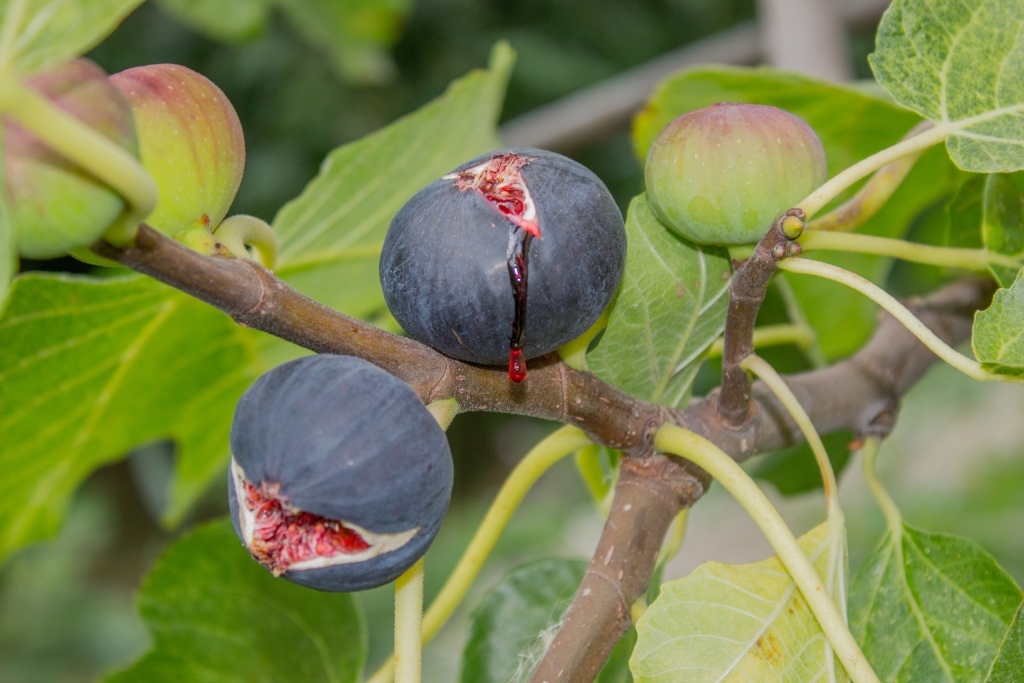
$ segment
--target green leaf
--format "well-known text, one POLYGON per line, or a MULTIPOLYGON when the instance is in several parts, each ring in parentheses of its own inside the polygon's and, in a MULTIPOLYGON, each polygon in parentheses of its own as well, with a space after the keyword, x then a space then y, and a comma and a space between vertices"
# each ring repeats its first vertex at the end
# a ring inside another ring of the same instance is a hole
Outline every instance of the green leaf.
MULTIPOLYGON (((630 665, 636 681, 663 683, 777 681, 798 683, 828 679, 829 668, 834 667, 838 680, 847 680, 840 664, 835 660, 812 612, 776 556, 753 564, 740 565, 706 562, 687 577, 663 584, 660 596, 637 622, 638 639, 630 665)), ((822 577, 827 573, 830 561, 828 525, 823 523, 800 538, 800 545, 822 577)), ((842 560, 835 566, 841 572, 846 561, 842 560)))
POLYGON ((692 244, 670 232, 654 216, 644 194, 632 201, 627 217, 627 254, 625 271, 620 289, 610 311, 608 325, 598 345, 587 357, 588 368, 612 384, 643 399, 676 407, 686 401, 695 375, 708 347, 723 331, 732 266, 725 249, 692 244))
POLYGON ((1024 602, 1022 602, 1008 630, 986 679, 984 683, 1018 683, 1024 679, 1024 602))
POLYGON ((972 344, 975 355, 984 368, 1002 374, 1018 375, 1024 373, 1024 272, 1021 272, 1011 287, 1001 289, 996 292, 989 308, 978 312, 975 316, 972 334, 972 344))
MULTIPOLYGON (((463 667, 461 677, 462 683, 503 683, 528 679, 547 643, 544 637, 552 635, 582 580, 588 564, 580 560, 546 559, 525 565, 512 571, 486 595, 472 615, 468 640, 463 653, 463 667)), ((629 683, 631 679, 625 665, 632 642, 631 630, 614 651, 597 679, 597 683, 629 683)))
MULTIPOLYGON (((896 141, 920 120, 915 114, 859 88, 820 81, 803 76, 764 68, 713 67, 684 71, 664 81, 634 123, 633 136, 638 155, 643 159, 653 139, 667 123, 680 114, 724 101, 757 103, 778 107, 800 116, 817 132, 827 152, 830 176, 896 141)), ((830 359, 845 356, 859 348, 869 336, 876 322, 877 308, 859 294, 839 284, 812 277, 786 274, 808 323, 814 328, 821 351, 830 359)), ((947 154, 932 149, 923 156, 885 207, 857 231, 889 237, 902 237, 915 217, 950 191, 955 175, 947 154)), ((883 284, 891 266, 891 259, 861 254, 814 252, 814 257, 853 271, 878 284, 883 284)))
POLYGON ((324 0, 273 0, 304 38, 325 53, 340 77, 354 82, 384 84, 395 76, 395 68, 385 48, 396 42, 410 4, 409 0, 347 0, 343 2, 324 0))
POLYGON ((231 43, 244 41, 255 37, 265 29, 269 18, 271 0, 158 0, 161 7, 174 17, 215 41, 231 43))
POLYGON ((894 0, 883 17, 878 30, 876 48, 869 61, 879 83, 900 103, 948 129, 947 148, 954 162, 964 170, 978 172, 1002 172, 1024 169, 1024 81, 1020 77, 1024 64, 1024 42, 1020 39, 1024 26, 1024 15, 1018 2, 1002 0, 894 0))
POLYGON ((170 547, 145 580, 139 599, 139 610, 153 637, 154 647, 130 667, 104 679, 110 683, 180 683, 290 683, 294 681, 319 681, 339 683, 357 682, 365 657, 366 645, 363 621, 351 594, 325 594, 274 577, 245 552, 228 520, 202 526, 170 547))
MULTIPOLYGON (((18 71, 23 74, 39 71, 85 53, 105 39, 143 0, 27 0, 25 13, 15 35, 14 62, 18 71)), ((7 21, 7 12, 13 0, 0 0, 0 15, 7 21)))
POLYGON ((471 157, 500 146, 496 136, 496 124, 514 54, 504 43, 494 49, 490 70, 477 70, 451 85, 445 95, 408 116, 363 139, 336 149, 327 157, 320 172, 299 197, 284 206, 273 221, 280 243, 277 273, 294 288, 327 305, 354 316, 366 317, 385 306, 377 275, 380 247, 393 214, 419 189, 471 157))
POLYGON ((851 629, 880 679, 885 682, 954 681, 961 682, 980 681, 994 659, 1022 597, 1021 590, 1007 573, 981 548, 969 540, 949 535, 928 533, 902 523, 899 528, 891 529, 880 547, 853 578, 850 591, 850 619, 851 629))
POLYGON ((174 439, 178 444, 179 462, 174 494, 179 506, 171 513, 177 515, 204 490, 226 462, 229 424, 236 400, 253 379, 256 361, 251 334, 211 307, 142 276, 97 279, 81 277, 30 275, 17 278, 0 324, 0 429, 4 436, 0 462, 0 561, 23 545, 54 535, 61 522, 76 486, 98 468, 120 459, 134 446, 158 439, 174 439))
MULTIPOLYGON (((986 248, 998 253, 1009 255, 1018 259, 1024 256, 1024 172, 1013 174, 996 174, 988 176, 985 183, 983 209, 982 238, 986 248)), ((1003 287, 1011 287, 1021 268, 1013 268, 1001 265, 991 264, 989 268, 1003 287)))

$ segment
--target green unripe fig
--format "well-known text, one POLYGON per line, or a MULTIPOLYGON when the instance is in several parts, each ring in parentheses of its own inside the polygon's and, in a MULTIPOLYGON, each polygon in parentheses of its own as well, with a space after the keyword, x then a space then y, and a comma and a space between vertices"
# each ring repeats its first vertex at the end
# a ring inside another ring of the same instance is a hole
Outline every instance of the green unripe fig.
POLYGON ((650 205, 660 221, 689 240, 703 244, 737 245, 755 243, 769 230, 775 218, 808 195, 827 179, 827 167, 824 147, 812 128, 799 117, 775 107, 740 103, 721 103, 677 117, 661 131, 652 144, 646 160, 645 177, 650 205))
POLYGON ((171 64, 157 64, 132 68, 110 76, 110 80, 132 106, 138 137, 142 164, 153 177, 159 190, 159 200, 153 213, 146 219, 146 223, 165 234, 174 236, 189 228, 204 215, 208 216, 211 227, 216 227, 227 213, 241 181, 245 158, 245 148, 241 125, 233 106, 221 90, 204 76, 183 66, 171 64))
MULTIPOLYGON (((52 150, 33 134, 13 121, 5 118, 4 131, 6 180, 12 212, 11 219, 17 234, 19 254, 29 258, 52 258, 96 242, 117 219, 124 208, 124 201, 118 193, 74 163, 52 150)), ((26 79, 25 84, 50 100, 53 105, 78 119, 136 156, 138 152, 131 110, 127 102, 108 81, 106 73, 92 61, 78 58, 26 79)))

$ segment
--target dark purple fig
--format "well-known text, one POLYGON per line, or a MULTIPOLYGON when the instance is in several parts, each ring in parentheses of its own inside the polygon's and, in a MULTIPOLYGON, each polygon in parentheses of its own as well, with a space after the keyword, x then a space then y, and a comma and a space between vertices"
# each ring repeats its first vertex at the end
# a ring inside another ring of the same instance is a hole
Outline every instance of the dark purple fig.
POLYGON ((318 590, 347 592, 372 588, 391 582, 423 556, 435 536, 448 507, 453 479, 453 466, 445 433, 409 386, 366 361, 349 356, 320 355, 301 358, 279 366, 259 378, 238 402, 231 430, 232 457, 229 474, 229 504, 236 531, 253 557, 276 575, 318 590))
POLYGON ((427 186, 406 203, 393 219, 383 245, 380 266, 381 282, 388 308, 409 335, 451 357, 485 365, 509 364, 510 379, 517 382, 525 378, 525 361, 550 352, 581 335, 595 323, 617 290, 624 266, 626 239, 622 217, 611 195, 598 177, 579 163, 552 152, 530 148, 519 148, 483 154, 427 186))

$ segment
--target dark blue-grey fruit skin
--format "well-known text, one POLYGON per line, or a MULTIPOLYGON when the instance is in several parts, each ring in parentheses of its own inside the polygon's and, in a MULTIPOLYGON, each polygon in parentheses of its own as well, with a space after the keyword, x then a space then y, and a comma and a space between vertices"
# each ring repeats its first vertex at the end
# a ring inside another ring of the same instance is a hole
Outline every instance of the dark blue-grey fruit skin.
MULTIPOLYGON (((506 264, 511 223, 477 191, 460 191, 453 180, 441 178, 431 183, 408 201, 392 220, 383 245, 379 271, 385 300, 393 316, 412 337, 456 359, 487 365, 507 364, 514 303, 506 264)), ((600 179, 584 166, 557 153, 530 148, 504 150, 532 159, 522 169, 522 178, 535 203, 542 238, 532 240, 528 253, 528 290, 524 347, 525 358, 534 358, 554 350, 581 335, 592 326, 610 302, 620 282, 625 260, 626 238, 622 217, 617 205, 600 179)), ((498 152, 489 152, 457 168, 453 173, 485 162, 498 152)))
MULTIPOLYGON (((395 533, 422 527, 405 546, 366 561, 284 573, 284 577, 303 585, 326 591, 357 591, 383 585, 397 578, 427 551, 448 508, 453 480, 453 464, 445 433, 409 386, 372 364, 354 357, 322 354, 288 362, 263 375, 243 395, 236 408, 230 436, 231 453, 251 483, 278 483, 289 505, 320 516, 349 522, 376 533, 395 533)), ((236 531, 242 538, 234 482, 229 473, 229 502, 236 531)))

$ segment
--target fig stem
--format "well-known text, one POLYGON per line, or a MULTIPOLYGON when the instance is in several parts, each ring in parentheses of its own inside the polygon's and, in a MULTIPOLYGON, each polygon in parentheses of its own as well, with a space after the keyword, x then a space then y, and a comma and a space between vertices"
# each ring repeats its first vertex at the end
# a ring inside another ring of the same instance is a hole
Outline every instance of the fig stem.
MULTIPOLYGON (((676 516, 673 520, 668 534, 656 560, 655 567, 661 567, 667 562, 673 559, 679 552, 685 540, 689 513, 690 508, 683 508, 676 516)), ((636 618, 633 619, 635 624, 636 618)))
MULTIPOLYGON (((806 225, 806 230, 850 232, 854 230, 874 216, 896 191, 925 150, 921 149, 882 166, 850 199, 835 209, 806 225)), ((927 120, 919 123, 910 130, 901 140, 907 140, 931 128, 934 124, 927 120)))
POLYGON ((59 109, 38 92, 9 77, 0 82, 0 111, 7 113, 51 148, 88 171, 109 185, 125 199, 128 206, 127 214, 103 237, 114 246, 125 246, 133 242, 139 223, 152 213, 157 201, 157 187, 140 162, 124 149, 75 117, 59 109))
MULTIPOLYGON (((780 323, 755 328, 753 334, 753 347, 758 348, 788 344, 792 344, 803 350, 810 348, 816 341, 816 336, 812 328, 802 323, 780 323)), ((706 358, 714 358, 719 357, 723 354, 724 343, 722 338, 718 338, 710 345, 706 358)))
POLYGON ((0 31, 0 73, 9 73, 13 71, 12 65, 16 58, 16 46, 18 33, 22 27, 26 8, 29 0, 11 0, 5 13, 0 31))
POLYGON ((880 287, 856 274, 830 264, 801 258, 792 258, 778 262, 778 268, 784 271, 818 276, 847 286, 861 293, 880 306, 898 321, 922 343, 948 364, 970 377, 979 381, 1003 381, 1013 383, 1024 383, 1024 377, 997 374, 987 371, 976 361, 960 353, 943 341, 901 303, 880 287))
POLYGON ((454 419, 460 411, 460 407, 456 399, 451 398, 433 401, 425 406, 435 419, 442 429, 446 431, 454 419))
POLYGON ((837 494, 837 484, 834 471, 823 443, 809 416, 784 380, 768 362, 753 353, 741 362, 741 367, 755 374, 776 397, 780 403, 789 413, 805 438, 813 453, 822 476, 830 529, 835 525, 840 527, 844 524, 842 511, 839 506, 837 494))
POLYGON ((880 439, 876 437, 869 437, 865 439, 862 451, 862 464, 865 481, 872 495, 884 514, 889 528, 894 532, 901 529, 903 520, 901 512, 895 502, 884 487, 877 475, 877 460, 880 450, 880 439))
POLYGON ((998 265, 1019 269, 1022 265, 1021 260, 1012 256, 984 249, 974 249, 947 247, 919 244, 903 240, 856 233, 819 232, 807 231, 797 240, 806 251, 825 250, 862 253, 893 257, 908 261, 930 265, 953 267, 986 274, 990 265, 998 265))
POLYGON ((235 215, 227 218, 214 228, 213 233, 217 240, 221 243, 238 258, 249 258, 247 247, 252 246, 257 261, 264 267, 272 270, 276 260, 278 249, 278 240, 271 226, 261 219, 247 215, 235 215))
POLYGON ((592 326, 584 333, 556 350, 560 358, 570 367, 575 370, 582 371, 587 371, 586 354, 590 344, 594 339, 607 325, 609 317, 609 309, 605 309, 592 326))
POLYGON ((595 504, 605 517, 607 512, 605 508, 608 494, 612 488, 612 483, 606 475, 600 463, 601 446, 595 444, 581 449, 575 453, 574 460, 578 473, 586 486, 595 504))
POLYGON ((903 140, 868 157, 849 167, 826 182, 799 203, 795 207, 803 210, 807 219, 813 216, 834 198, 856 182, 890 163, 909 155, 917 154, 931 146, 944 141, 948 135, 949 129, 943 125, 937 125, 912 137, 903 140))
MULTIPOLYGON (((531 487, 551 466, 579 449, 592 443, 582 431, 573 426, 563 426, 548 436, 531 449, 506 479, 470 543, 439 593, 427 610, 423 620, 423 641, 428 643, 447 621, 464 598, 512 516, 531 487)), ((388 659, 366 683, 389 683, 394 680, 395 668, 393 659, 388 659)))
POLYGON ((842 615, 811 562, 801 549, 797 540, 778 512, 752 479, 732 458, 713 443, 694 433, 671 424, 666 424, 660 427, 655 437, 655 445, 658 450, 683 457, 700 466, 731 493, 759 527, 776 552, 779 559, 801 592, 829 642, 854 683, 879 683, 879 680, 851 634, 842 615))
POLYGON ((396 683, 420 683, 422 676, 422 618, 424 575, 424 561, 420 558, 395 581, 395 627, 394 631, 395 643, 394 662, 396 683))

